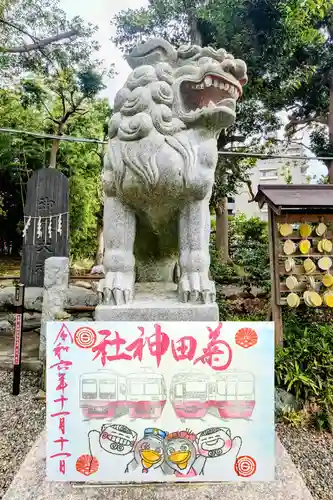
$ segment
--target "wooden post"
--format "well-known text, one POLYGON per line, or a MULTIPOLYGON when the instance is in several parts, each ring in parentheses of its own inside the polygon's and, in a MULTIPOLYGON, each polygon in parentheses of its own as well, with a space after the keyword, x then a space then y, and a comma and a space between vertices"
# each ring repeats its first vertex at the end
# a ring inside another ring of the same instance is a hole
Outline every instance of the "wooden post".
POLYGON ((268 207, 269 235, 269 254, 270 260, 271 282, 271 300, 272 316, 275 326, 275 345, 283 345, 283 329, 282 312, 280 304, 280 287, 278 257, 278 248, 277 227, 275 215, 270 207, 268 207))

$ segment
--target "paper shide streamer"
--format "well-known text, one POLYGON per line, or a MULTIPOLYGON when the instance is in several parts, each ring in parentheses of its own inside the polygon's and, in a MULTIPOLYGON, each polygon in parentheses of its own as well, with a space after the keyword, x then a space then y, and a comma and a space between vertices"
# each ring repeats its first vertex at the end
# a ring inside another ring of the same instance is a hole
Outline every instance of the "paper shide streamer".
POLYGON ((24 228, 22 234, 23 238, 26 240, 28 233, 32 220, 37 220, 37 224, 33 224, 33 231, 37 231, 35 232, 33 241, 37 240, 35 239, 47 238, 52 240, 52 235, 54 231, 61 236, 63 232, 63 216, 68 215, 68 212, 57 214, 50 216, 44 217, 40 216, 36 217, 30 216, 24 216, 24 228), (52 223, 55 218, 55 224, 52 223))

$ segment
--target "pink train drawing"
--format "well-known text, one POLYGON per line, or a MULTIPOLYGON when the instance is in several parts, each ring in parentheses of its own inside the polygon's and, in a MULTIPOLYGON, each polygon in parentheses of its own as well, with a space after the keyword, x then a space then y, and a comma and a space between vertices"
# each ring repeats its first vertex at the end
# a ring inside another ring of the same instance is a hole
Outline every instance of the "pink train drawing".
POLYGON ((215 375, 215 396, 211 402, 211 408, 215 408, 222 419, 250 419, 253 413, 255 406, 255 378, 253 374, 248 372, 229 371, 215 375))
POLYGON ((251 418, 255 405, 255 379, 253 373, 234 371, 229 370, 210 377, 206 376, 200 372, 195 371, 177 374, 172 379, 170 387, 170 400, 177 416, 182 419, 195 419, 202 418, 208 413, 217 413, 221 419, 247 419, 251 418))
POLYGON ((173 376, 170 386, 170 400, 177 416, 182 419, 194 418, 195 419, 202 418, 207 414, 209 407, 209 403, 213 397, 214 387, 210 380, 210 377, 198 371, 180 373, 173 376))
POLYGON ((167 391, 164 378, 161 374, 154 373, 150 369, 144 368, 138 373, 129 374, 125 377, 109 370, 100 370, 95 373, 83 374, 80 379, 80 408, 85 419, 111 419, 116 418, 124 414, 129 414, 130 418, 152 419, 155 420, 161 416, 167 399, 167 391))
POLYGON ((84 418, 88 420, 102 418, 115 418, 127 413, 126 388, 126 378, 121 376, 115 372, 108 370, 99 370, 99 372, 83 374, 80 378, 80 407, 84 418))
POLYGON ((143 369, 143 371, 139 373, 134 373, 127 376, 127 404, 130 418, 157 419, 161 416, 167 400, 167 390, 164 378, 161 374, 154 373, 148 369, 143 369))
MULTIPOLYGON (((148 368, 143 368, 140 372, 130 374, 125 377, 110 370, 100 370, 94 373, 83 374, 80 378, 80 408, 85 419, 114 419, 126 414, 133 419, 148 419, 155 420, 160 419, 167 401, 167 389, 163 375, 154 372, 148 368)), ((255 378, 252 373, 244 371, 234 371, 230 370, 209 376, 202 372, 193 370, 188 372, 179 373, 173 376, 169 388, 169 399, 178 418, 182 420, 191 419, 203 419, 208 413, 216 416, 222 420, 235 419, 250 419, 255 407, 255 378)))

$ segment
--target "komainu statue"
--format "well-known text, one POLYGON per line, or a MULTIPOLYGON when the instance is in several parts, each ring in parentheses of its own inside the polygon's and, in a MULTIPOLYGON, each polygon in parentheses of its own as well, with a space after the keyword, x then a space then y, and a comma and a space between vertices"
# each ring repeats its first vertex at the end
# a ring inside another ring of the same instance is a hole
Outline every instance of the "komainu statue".
POLYGON ((247 81, 246 64, 221 49, 217 51, 209 47, 181 46, 177 51, 165 40, 153 39, 134 49, 127 59, 133 71, 115 98, 114 113, 109 123, 109 142, 102 176, 105 196, 104 213, 104 239, 105 243, 104 266, 105 277, 100 286, 102 304, 120 305, 132 301, 137 266, 150 262, 154 267, 166 259, 177 259, 179 267, 178 293, 180 302, 212 303, 215 299, 215 287, 209 275, 210 260, 209 251, 210 217, 209 206, 218 156, 217 139, 222 129, 231 126, 235 120, 236 101, 242 95, 242 87, 247 81))

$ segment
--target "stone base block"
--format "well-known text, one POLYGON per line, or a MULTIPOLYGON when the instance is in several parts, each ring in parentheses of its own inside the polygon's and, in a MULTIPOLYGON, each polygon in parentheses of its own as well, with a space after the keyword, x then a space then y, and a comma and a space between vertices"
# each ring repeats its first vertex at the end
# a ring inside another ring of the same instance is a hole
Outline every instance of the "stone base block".
POLYGON ((107 305, 100 305, 96 307, 95 314, 95 321, 219 321, 219 315, 217 303, 209 304, 183 303, 178 302, 176 285, 171 283, 136 283, 135 298, 133 303, 119 306, 107 305))

